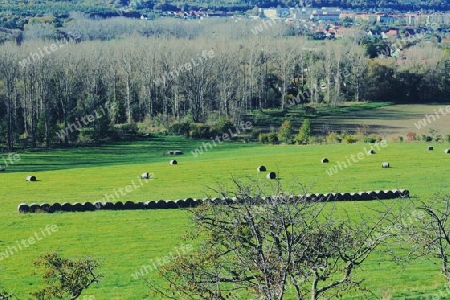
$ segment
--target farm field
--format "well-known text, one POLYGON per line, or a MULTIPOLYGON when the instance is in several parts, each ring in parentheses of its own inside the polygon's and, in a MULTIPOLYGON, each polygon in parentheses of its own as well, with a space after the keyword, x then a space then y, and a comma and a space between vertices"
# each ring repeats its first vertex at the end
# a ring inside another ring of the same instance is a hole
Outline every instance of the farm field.
MULTIPOLYGON (((6 289, 15 293, 22 299, 27 297, 28 292, 37 288, 40 278, 34 273, 33 261, 44 253, 56 251, 67 257, 93 256, 104 260, 100 271, 104 276, 100 283, 89 288, 85 294, 94 296, 98 299, 153 299, 143 280, 132 277, 141 267, 187 243, 182 238, 189 225, 189 213, 182 210, 106 211, 80 213, 32 214, 18 214, 17 205, 22 202, 38 203, 99 201, 106 194, 112 195, 121 187, 127 186, 143 172, 152 172, 156 178, 129 193, 109 201, 141 201, 165 199, 202 198, 211 192, 207 187, 217 187, 222 184, 230 186, 231 175, 237 178, 251 177, 266 181, 262 174, 257 174, 256 167, 262 164, 279 175, 281 182, 289 189, 296 181, 306 185, 309 192, 350 192, 406 188, 412 196, 426 198, 435 192, 449 192, 448 171, 450 156, 443 151, 449 144, 435 144, 435 151, 426 151, 426 143, 388 143, 374 155, 365 158, 331 176, 325 171, 336 163, 369 148, 371 144, 348 144, 294 146, 267 146, 256 144, 224 143, 196 157, 189 153, 203 143, 178 137, 156 137, 147 141, 90 148, 20 153, 20 159, 1 175, 0 250, 16 245, 15 241, 32 236, 47 225, 56 225, 58 230, 40 241, 0 261, 0 282, 6 289), (179 165, 169 165, 169 160, 175 157, 163 155, 170 149, 182 149, 186 154, 176 157, 179 165), (37 175, 37 182, 26 182, 25 177, 30 174, 37 175), (392 168, 381 169, 382 161, 390 161, 392 168), (330 160, 330 164, 321 164, 320 159, 326 156, 330 160)), ((377 294, 396 299, 418 299, 427 293, 435 293, 444 288, 438 267, 431 262, 419 260, 406 265, 394 264, 380 254, 373 256, 363 268, 366 275, 365 285, 377 294)), ((338 204, 356 213, 378 203, 346 202, 338 204)), ((155 272, 150 272, 143 277, 154 280, 155 272)), ((359 296, 347 295, 349 299, 359 296)))

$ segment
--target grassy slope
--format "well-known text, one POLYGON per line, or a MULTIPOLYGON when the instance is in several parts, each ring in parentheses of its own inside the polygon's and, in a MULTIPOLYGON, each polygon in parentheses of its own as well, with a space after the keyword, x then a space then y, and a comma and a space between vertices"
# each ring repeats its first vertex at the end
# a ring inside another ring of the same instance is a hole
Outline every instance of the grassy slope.
MULTIPOLYGON (((40 277, 33 275, 33 262, 39 255, 55 250, 66 256, 75 257, 90 255, 104 259, 101 270, 104 275, 103 281, 88 290, 86 295, 95 295, 97 299, 133 299, 152 298, 141 280, 132 280, 131 275, 143 265, 162 257, 183 243, 182 236, 189 224, 189 213, 179 210, 75 213, 71 214, 40 214, 20 215, 15 211, 19 202, 79 202, 100 200, 105 193, 113 194, 115 189, 123 188, 143 172, 153 172, 156 178, 144 186, 114 200, 151 200, 193 197, 204 197, 208 186, 216 186, 220 183, 228 183, 231 175, 238 177, 256 176, 256 167, 262 163, 270 170, 278 171, 283 183, 288 186, 296 181, 306 184, 311 192, 355 191, 400 188, 408 188, 414 196, 427 197, 435 191, 450 192, 447 176, 450 157, 442 152, 449 144, 435 144, 435 151, 427 152, 425 143, 389 143, 386 148, 381 148, 376 155, 368 157, 330 177, 325 171, 337 162, 368 148, 368 144, 296 146, 265 146, 253 144, 227 143, 221 144, 196 158, 189 153, 202 143, 173 137, 142 142, 92 148, 20 153, 22 159, 0 176, 0 250, 16 245, 14 241, 30 237, 48 224, 56 224, 59 231, 0 262, 0 284, 25 300, 28 291, 36 289, 40 277), (168 149, 182 149, 186 155, 176 157, 180 165, 170 166, 167 162, 174 157, 163 156, 168 149), (29 174, 35 174, 39 181, 31 184, 23 179, 29 174), (381 161, 390 161, 392 169, 381 169, 381 161), (321 164, 320 159, 325 156, 330 159, 330 165, 321 164)), ((412 299, 429 292, 443 290, 443 281, 439 274, 438 266, 426 261, 418 261, 405 265, 395 265, 380 254, 371 258, 363 268, 367 286, 380 295, 412 299)), ((356 214, 359 209, 366 210, 364 203, 343 203, 339 204, 356 214)), ((155 279, 153 272, 147 278, 155 279)), ((379 204, 371 202, 371 207, 379 204)))

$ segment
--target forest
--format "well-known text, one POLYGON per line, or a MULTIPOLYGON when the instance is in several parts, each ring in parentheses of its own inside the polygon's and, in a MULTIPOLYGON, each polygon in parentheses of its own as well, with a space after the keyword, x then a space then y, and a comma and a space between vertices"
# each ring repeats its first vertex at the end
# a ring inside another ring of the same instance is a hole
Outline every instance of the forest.
POLYGON ((274 26, 257 35, 250 32, 255 23, 244 21, 235 23, 213 20, 192 23, 159 21, 151 22, 117 20, 80 20, 67 27, 67 36, 56 40, 51 38, 54 28, 38 26, 25 32, 25 41, 19 44, 8 42, 0 46, 0 142, 10 150, 19 142, 25 147, 68 145, 117 137, 117 130, 133 124, 158 129, 168 129, 173 124, 182 122, 205 123, 222 118, 238 123, 247 111, 270 109, 286 110, 295 105, 328 105, 335 106, 347 101, 389 101, 399 103, 430 103, 450 101, 450 60, 448 47, 425 36, 388 40, 368 40, 363 35, 336 40, 316 41, 299 36, 285 36, 285 26, 274 26), (104 107, 104 112, 80 126, 69 127, 104 107), (155 35, 142 36, 142 29, 159 33, 155 35), (57 133, 64 129, 68 132, 62 136, 57 133), (96 36, 110 37, 99 40, 96 36))

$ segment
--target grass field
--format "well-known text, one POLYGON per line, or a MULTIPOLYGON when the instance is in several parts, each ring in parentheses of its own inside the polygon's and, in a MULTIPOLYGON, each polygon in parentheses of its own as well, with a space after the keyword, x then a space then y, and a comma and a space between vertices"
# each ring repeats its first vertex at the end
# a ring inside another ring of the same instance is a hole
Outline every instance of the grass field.
MULTIPOLYGON (((426 143, 389 143, 375 154, 364 158, 330 176, 326 172, 330 167, 368 149, 371 145, 362 143, 348 144, 293 146, 266 146, 257 144, 223 143, 196 157, 189 153, 201 145, 202 141, 190 141, 180 137, 155 137, 146 141, 97 147, 19 153, 21 159, 0 174, 0 252, 16 244, 16 240, 27 239, 47 225, 56 225, 58 230, 32 245, 0 261, 0 285, 23 299, 29 299, 28 292, 37 289, 41 278, 34 273, 33 261, 41 254, 56 251, 67 257, 94 256, 104 261, 100 270, 103 275, 101 282, 88 289, 84 295, 93 295, 97 299, 154 299, 142 279, 135 280, 131 277, 141 266, 163 257, 181 245, 189 242, 181 238, 190 224, 188 212, 181 210, 101 211, 83 213, 21 214, 17 213, 17 205, 22 202, 33 203, 100 201, 106 193, 114 198, 109 201, 140 201, 194 197, 202 198, 212 191, 208 189, 223 184, 231 186, 231 175, 238 178, 251 177, 267 182, 262 174, 257 175, 256 168, 262 164, 279 175, 281 181, 287 188, 297 181, 305 184, 310 192, 350 192, 404 188, 410 190, 411 195, 426 199, 436 192, 450 193, 450 187, 448 178, 450 158, 443 150, 450 147, 448 143, 434 145, 435 151, 426 151, 426 143), (156 178, 122 196, 118 193, 144 172, 152 172, 156 178), (184 150, 184 155, 175 157, 179 161, 179 165, 169 165, 168 161, 174 157, 164 155, 167 150, 184 150), (37 175, 38 182, 25 182, 26 175, 37 175), (389 161, 393 168, 381 169, 382 161, 389 161), (329 158, 330 164, 320 164, 322 157, 329 158)), ((364 285, 386 299, 419 299, 434 293, 446 293, 438 264, 423 259, 406 264, 395 264, 382 254, 377 253, 361 269, 365 279, 364 285)), ((374 207, 380 203, 345 202, 338 204, 352 211, 367 210, 367 205, 374 207)), ((347 294, 345 299, 363 299, 359 295, 347 294)), ((150 272, 144 277, 156 281, 155 272, 150 272)))

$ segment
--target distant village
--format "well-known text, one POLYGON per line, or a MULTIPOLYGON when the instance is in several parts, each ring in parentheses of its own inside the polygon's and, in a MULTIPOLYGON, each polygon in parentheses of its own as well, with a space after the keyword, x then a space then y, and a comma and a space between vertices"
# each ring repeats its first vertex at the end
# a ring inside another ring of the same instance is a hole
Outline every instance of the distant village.
MULTIPOLYGON (((362 34, 372 37, 380 37, 380 38, 413 36, 419 34, 435 34, 438 42, 450 42, 450 12, 442 13, 423 13, 419 12, 411 13, 367 13, 355 12, 334 7, 314 8, 305 7, 279 8, 256 8, 244 14, 225 12, 212 12, 200 10, 159 12, 160 17, 170 17, 191 20, 217 17, 238 19, 247 18, 255 21, 255 31, 264 30, 278 23, 284 23, 299 31, 310 34, 316 39, 331 39, 362 34)), ((147 19, 144 15, 140 19, 147 19)))

